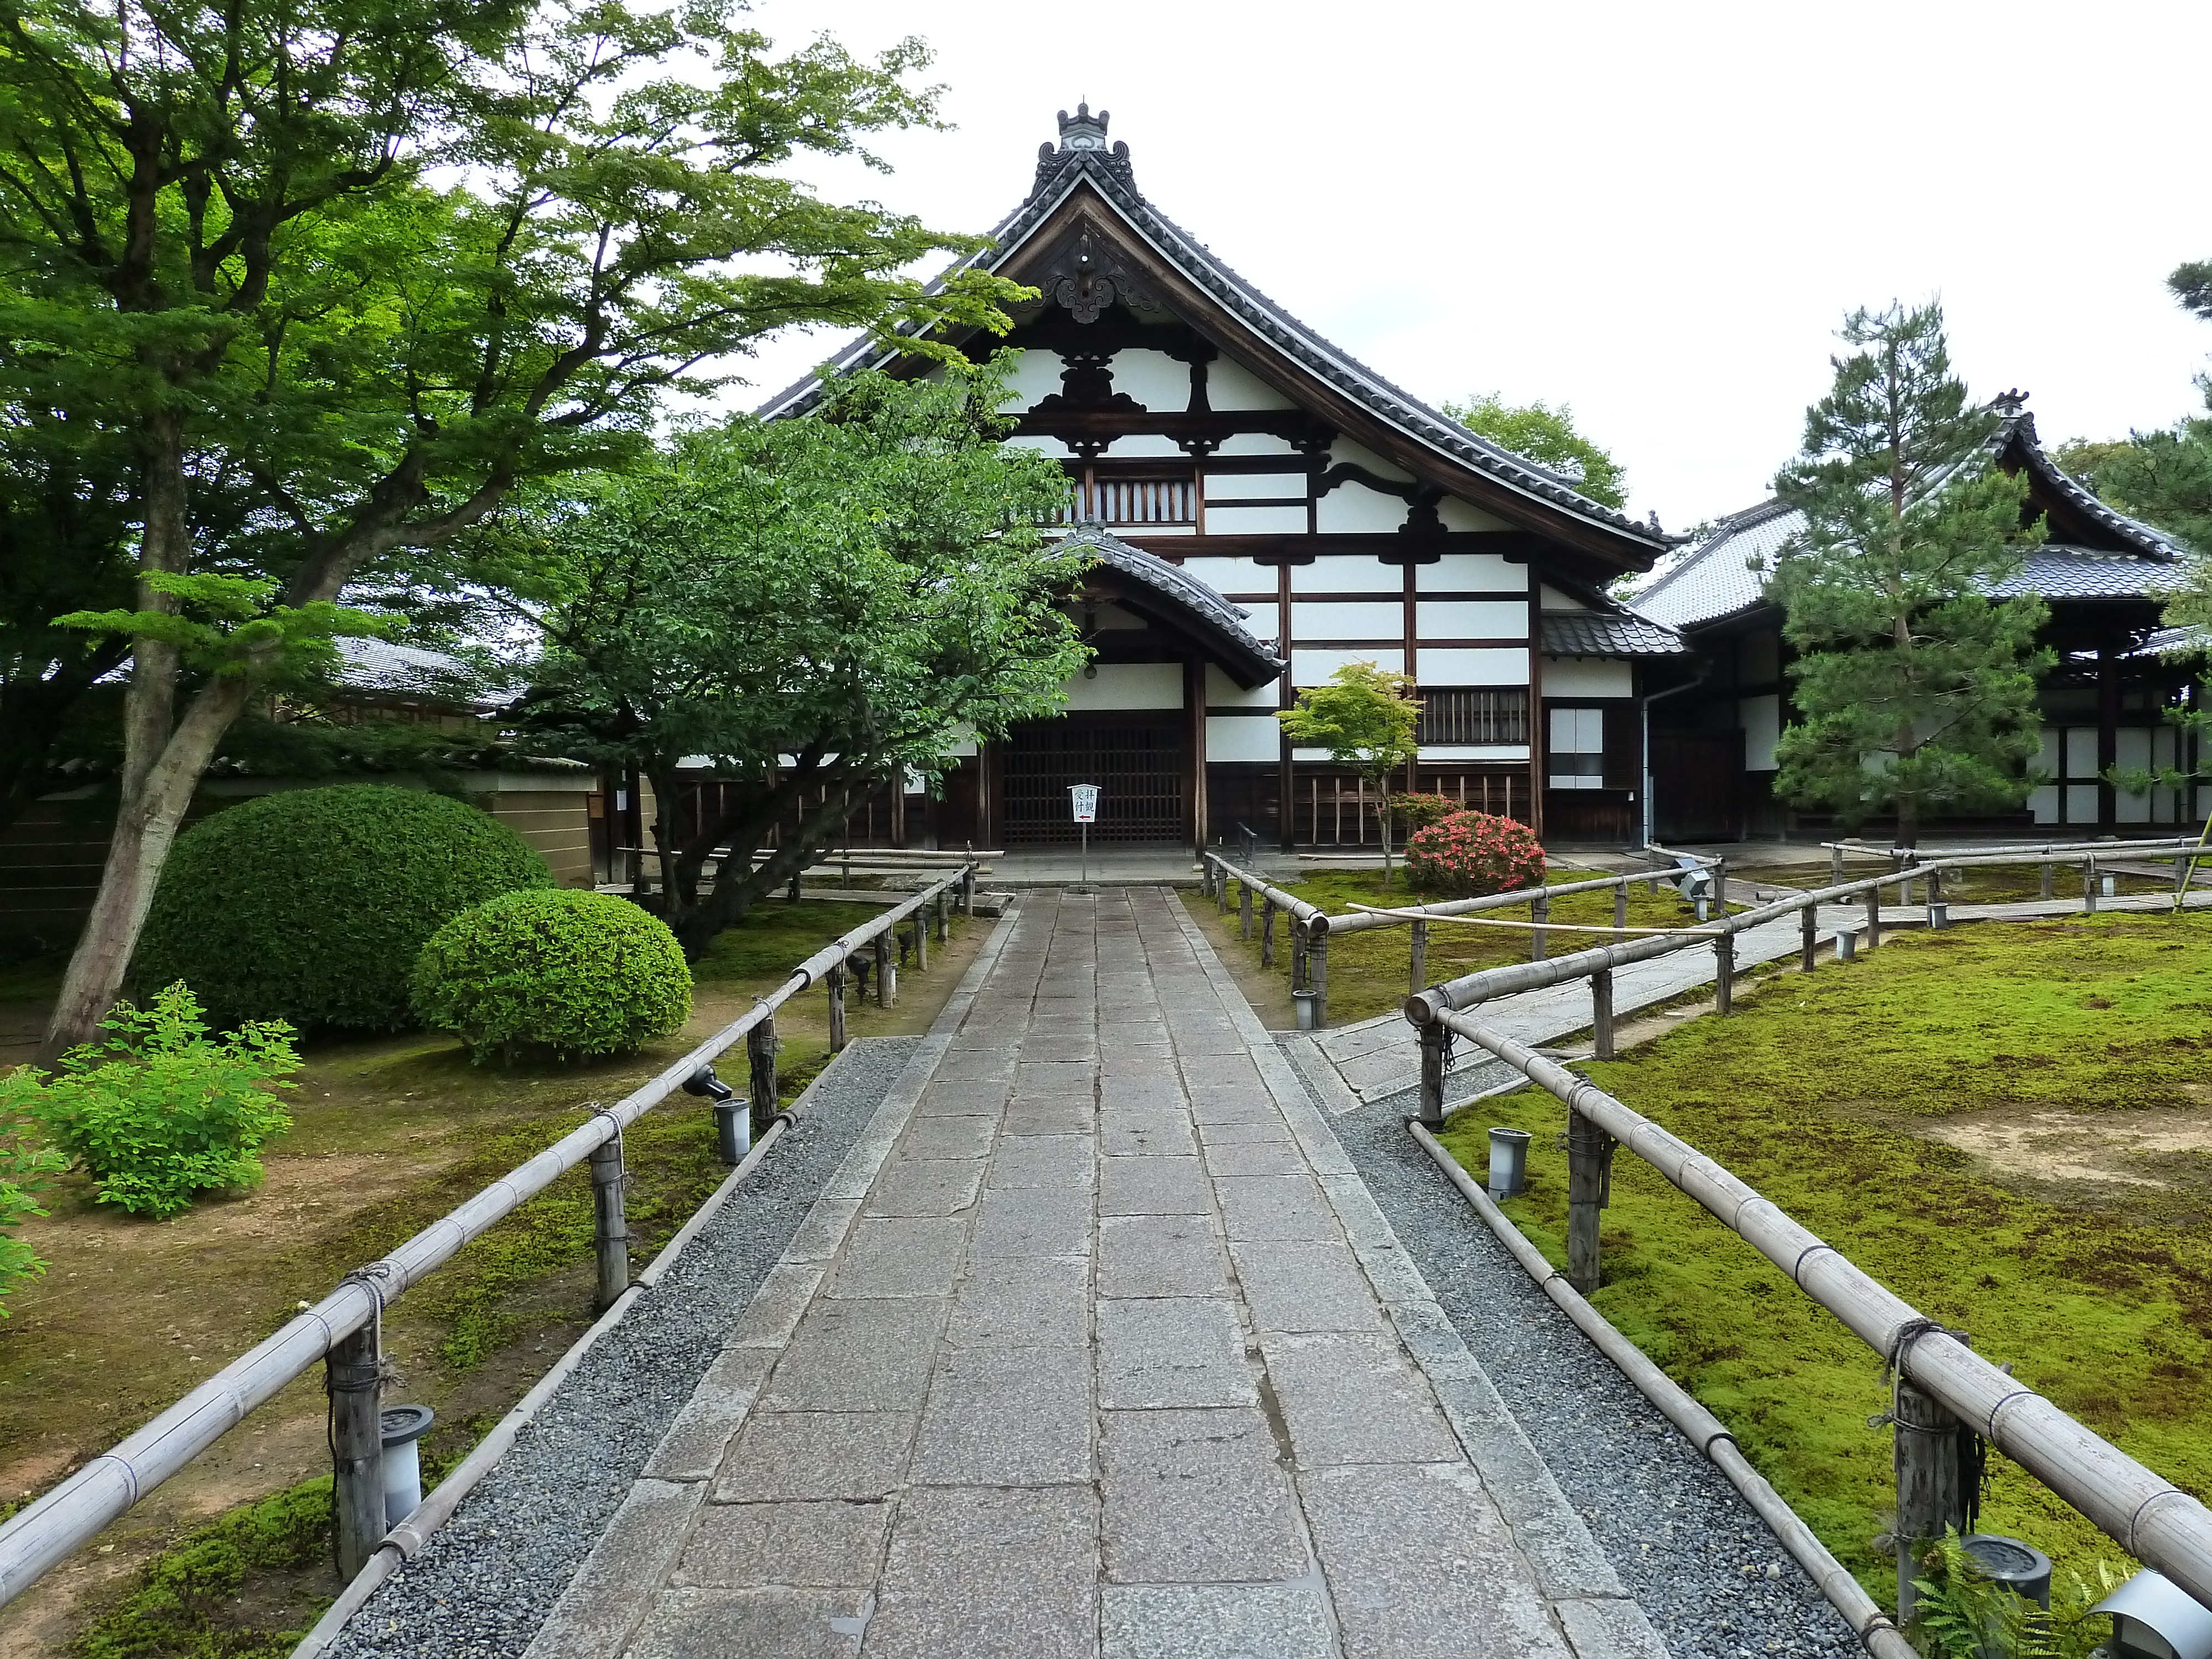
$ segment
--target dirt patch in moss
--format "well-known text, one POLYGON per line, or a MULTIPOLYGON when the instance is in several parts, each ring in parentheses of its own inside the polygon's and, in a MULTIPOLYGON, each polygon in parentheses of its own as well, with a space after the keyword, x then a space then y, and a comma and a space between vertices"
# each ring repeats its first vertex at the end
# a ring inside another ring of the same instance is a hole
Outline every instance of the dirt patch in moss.
MULTIPOLYGON (((2103 917, 1902 935, 1858 963, 1780 978, 1732 1018, 1696 1020, 1616 1062, 1583 1068, 1601 1086, 1721 1162, 1929 1316, 1971 1332, 1975 1347, 2187 1491, 2212 1492, 2212 1114, 2203 1084, 2212 1035, 2212 917, 2103 917), (2047 1136, 2067 1133, 2094 1149, 2077 1170, 2051 1160, 2047 1136)), ((1602 1238, 1607 1280, 1592 1299, 1621 1329, 1729 1424, 1754 1462, 1878 1597, 1891 1594, 1888 1563, 1871 1544, 1893 1505, 1888 1436, 1864 1425, 1887 1402, 1877 1358, 1716 1220, 1638 1159, 1618 1161, 1602 1238)), ((1564 1266, 1565 1157, 1553 1144, 1564 1112, 1549 1096, 1524 1091, 1455 1118, 1444 1139, 1470 1170, 1484 1166, 1490 1123, 1531 1129, 1531 1188, 1507 1208, 1552 1259, 1564 1266)), ((2012 1464, 1996 1458, 1982 1527, 2024 1537, 2085 1571, 2096 1558, 2126 1565, 2117 1547, 2012 1464)))

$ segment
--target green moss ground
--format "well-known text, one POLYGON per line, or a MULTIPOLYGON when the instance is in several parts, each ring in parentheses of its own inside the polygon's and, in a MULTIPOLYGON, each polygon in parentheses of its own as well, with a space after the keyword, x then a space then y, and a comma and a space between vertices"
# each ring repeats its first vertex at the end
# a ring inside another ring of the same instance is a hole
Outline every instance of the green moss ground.
MULTIPOLYGON (((2181 1130, 2212 1124, 2212 917, 2106 917, 1905 934, 1858 963, 1775 979, 1733 1017, 1698 1020, 1617 1062, 1584 1068, 1600 1085, 1718 1160, 1932 1318, 1969 1330, 1974 1346, 2160 1474, 2202 1497, 2212 1490, 2212 1159, 2203 1151, 2122 1156, 2124 1172, 2152 1184, 2046 1182, 2002 1170, 1927 1135, 1938 1120, 2063 1111, 2091 1132, 2106 1114, 2143 1115, 2181 1130)), ((1729 1425, 1752 1460, 1879 1597, 1890 1594, 1889 1565, 1872 1547, 1893 1506, 1889 1435, 1865 1425, 1887 1403, 1878 1358, 1735 1236, 1633 1156, 1620 1156, 1602 1237, 1606 1279, 1593 1303, 1729 1425)), ((1492 1123, 1532 1130, 1530 1189, 1505 1207, 1553 1261, 1564 1266, 1565 1158, 1554 1144, 1565 1110, 1533 1090, 1483 1103, 1455 1119, 1443 1140, 1470 1170, 1482 1170, 1492 1123)), ((2117 1547, 2010 1462, 1996 1457, 1983 1528, 2024 1537, 2086 1573, 2096 1558, 2124 1564, 2117 1547)))

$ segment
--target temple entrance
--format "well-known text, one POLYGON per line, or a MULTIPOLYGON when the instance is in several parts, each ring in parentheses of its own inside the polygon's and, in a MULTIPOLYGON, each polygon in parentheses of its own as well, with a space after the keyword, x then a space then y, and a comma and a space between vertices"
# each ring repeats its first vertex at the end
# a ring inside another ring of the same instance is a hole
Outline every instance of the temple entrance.
POLYGON ((1176 844, 1189 837, 1187 719, 1182 713, 1077 713, 1024 724, 1012 731, 1003 750, 1002 821, 1005 846, 1073 845, 1078 836, 1070 815, 1069 787, 1081 782, 1100 785, 1099 815, 1090 833, 1093 845, 1176 844))

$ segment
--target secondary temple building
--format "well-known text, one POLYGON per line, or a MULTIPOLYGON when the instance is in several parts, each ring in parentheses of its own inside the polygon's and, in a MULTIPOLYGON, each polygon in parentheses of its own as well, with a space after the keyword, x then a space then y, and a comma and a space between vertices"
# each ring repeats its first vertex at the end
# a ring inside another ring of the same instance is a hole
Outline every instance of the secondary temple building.
MULTIPOLYGON (((940 802, 899 804, 902 826, 929 819, 939 842, 1019 846, 1070 841, 1067 785, 1100 784, 1100 842, 1200 845, 1249 830, 1283 845, 1357 845, 1376 835, 1364 787, 1314 752, 1288 747, 1273 714, 1344 663, 1365 659, 1412 676, 1423 702, 1420 758, 1400 787, 1442 791, 1523 820, 1554 841, 1641 841, 1645 788, 1640 702, 1647 663, 1681 656, 1679 636, 1606 597, 1611 583, 1653 567, 1669 538, 1577 493, 1566 480, 1480 437, 1399 389, 1283 312, 1137 191, 1127 149, 1086 106, 1059 117, 1060 142, 1042 147, 1031 191, 975 264, 1040 291, 1015 317, 1017 442, 1061 459, 1073 482, 1068 541, 1096 559, 1075 611, 1096 659, 1069 686, 1066 715, 1030 724, 962 764, 940 802)), ((896 354, 862 343, 836 365, 902 367, 896 354)), ((769 416, 800 412, 815 395, 811 380, 766 406, 769 416)))

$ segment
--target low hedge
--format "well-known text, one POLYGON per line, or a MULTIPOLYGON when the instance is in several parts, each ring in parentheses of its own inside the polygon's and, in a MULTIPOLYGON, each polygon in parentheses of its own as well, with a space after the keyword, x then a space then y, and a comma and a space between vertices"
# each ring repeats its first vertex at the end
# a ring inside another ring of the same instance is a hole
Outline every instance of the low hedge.
POLYGON ((387 786, 358 785, 286 792, 245 802, 208 818, 182 835, 171 852, 132 963, 131 979, 143 988, 185 981, 219 1026, 280 1018, 298 1028, 402 1029, 408 1022, 408 975, 425 940, 453 916, 500 893, 551 884, 544 860, 513 830, 460 799, 387 786))
POLYGON ((677 939, 664 923, 623 897, 586 891, 544 890, 513 892, 490 900, 448 922, 422 946, 410 980, 412 1007, 422 1024, 460 1036, 477 1060, 534 1048, 571 1057, 624 1053, 681 1028, 690 1016, 692 977, 677 939))

